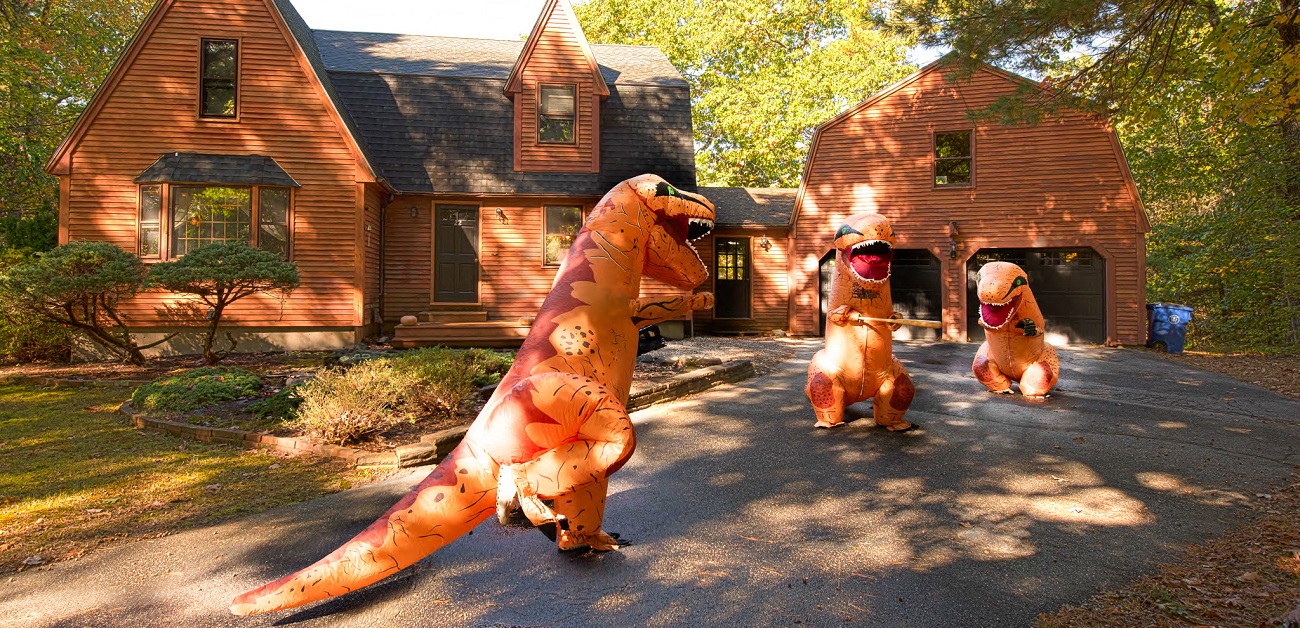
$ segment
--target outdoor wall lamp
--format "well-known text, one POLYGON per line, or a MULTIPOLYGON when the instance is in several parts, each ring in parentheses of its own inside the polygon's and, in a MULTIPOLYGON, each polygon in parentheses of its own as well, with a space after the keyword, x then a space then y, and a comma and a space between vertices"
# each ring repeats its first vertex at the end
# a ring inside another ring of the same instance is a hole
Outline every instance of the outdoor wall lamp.
POLYGON ((948 227, 947 231, 949 239, 949 251, 951 259, 957 259, 958 255, 958 250, 956 238, 959 234, 958 224, 957 221, 950 221, 948 227))
POLYGON ((765 251, 770 251, 772 244, 765 234, 763 235, 758 245, 765 251))
POLYGON ((413 205, 409 209, 409 215, 412 217, 417 217, 418 215, 418 207, 413 205))
POLYGON ((501 207, 496 207, 495 210, 495 214, 499 221, 503 224, 508 224, 508 218, 506 214, 501 207))

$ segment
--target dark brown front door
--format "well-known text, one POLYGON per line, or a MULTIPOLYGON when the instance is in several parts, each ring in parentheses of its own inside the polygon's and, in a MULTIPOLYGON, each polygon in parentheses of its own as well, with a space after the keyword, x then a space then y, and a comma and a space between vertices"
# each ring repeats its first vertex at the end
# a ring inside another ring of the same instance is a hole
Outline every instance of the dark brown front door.
POLYGON ((750 238, 729 238, 719 237, 715 239, 716 248, 715 318, 746 319, 751 318, 751 293, 752 273, 749 250, 750 238))
POLYGON ((447 205, 437 205, 435 209, 436 218, 434 240, 434 289, 433 302, 438 303, 478 303, 478 220, 479 208, 475 206, 447 205))

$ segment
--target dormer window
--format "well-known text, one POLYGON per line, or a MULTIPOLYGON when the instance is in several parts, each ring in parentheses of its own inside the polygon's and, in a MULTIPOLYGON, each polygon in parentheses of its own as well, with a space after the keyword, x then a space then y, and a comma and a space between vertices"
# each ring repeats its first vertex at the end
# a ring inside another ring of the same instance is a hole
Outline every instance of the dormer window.
POLYGON ((538 118, 538 142, 543 143, 560 143, 571 144, 576 142, 576 85, 544 85, 540 87, 538 118))
POLYGON ((237 117, 238 41, 225 39, 201 39, 200 97, 200 117, 209 118, 233 118, 237 117))

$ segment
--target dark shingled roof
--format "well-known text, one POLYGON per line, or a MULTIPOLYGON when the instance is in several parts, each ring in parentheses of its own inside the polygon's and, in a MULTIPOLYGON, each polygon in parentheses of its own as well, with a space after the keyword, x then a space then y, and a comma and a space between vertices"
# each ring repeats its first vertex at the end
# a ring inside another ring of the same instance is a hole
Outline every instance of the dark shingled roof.
MULTIPOLYGON (((402 34, 364 33, 318 30, 314 32, 317 46, 327 68, 333 72, 351 72, 469 78, 508 79, 512 69, 524 47, 524 41, 458 38, 402 34)), ((606 82, 610 84, 686 87, 686 82, 662 52, 655 47, 594 44, 590 46, 606 82)))
POLYGON ((172 183, 219 183, 237 185, 266 185, 300 187, 298 183, 270 157, 258 155, 222 155, 187 153, 168 153, 161 157, 133 180, 137 183, 167 182, 172 183))
POLYGON ((689 86, 658 48, 639 46, 592 45, 592 52, 611 93, 601 106, 600 174, 514 172, 514 111, 503 89, 525 43, 516 41, 310 30, 288 0, 272 0, 299 44, 368 163, 390 186, 402 193, 581 195, 600 196, 621 180, 647 172, 656 173, 683 189, 694 190, 695 176, 689 86))
POLYGON ((712 202, 716 209, 716 223, 720 226, 733 226, 752 227, 756 226, 777 227, 789 227, 797 193, 797 188, 700 187, 697 191, 712 202))

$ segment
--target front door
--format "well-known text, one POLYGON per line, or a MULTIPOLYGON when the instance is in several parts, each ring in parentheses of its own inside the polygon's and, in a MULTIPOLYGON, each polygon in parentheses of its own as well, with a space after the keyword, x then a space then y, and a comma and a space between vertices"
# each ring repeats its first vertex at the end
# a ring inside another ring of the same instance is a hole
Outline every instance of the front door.
POLYGON ((715 318, 724 319, 751 319, 751 294, 752 272, 749 249, 751 239, 735 237, 731 238, 719 237, 715 239, 716 255, 715 306, 715 318))
POLYGON ((434 260, 434 287, 433 302, 438 303, 478 303, 478 222, 479 208, 475 206, 453 205, 437 205, 435 209, 434 260))

